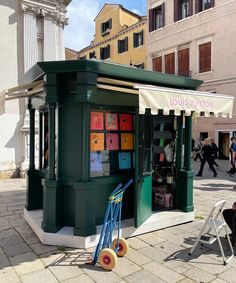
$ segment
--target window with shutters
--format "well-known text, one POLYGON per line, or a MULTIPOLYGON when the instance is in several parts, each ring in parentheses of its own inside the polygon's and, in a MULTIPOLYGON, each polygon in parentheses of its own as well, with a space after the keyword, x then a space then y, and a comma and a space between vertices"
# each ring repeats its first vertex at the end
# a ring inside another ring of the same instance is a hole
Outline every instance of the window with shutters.
POLYGON ((122 40, 118 40, 118 53, 121 54, 119 53, 123 53, 127 51, 128 51, 128 37, 126 37, 126 38, 122 40))
POLYGON ((89 59, 96 58, 96 54, 94 50, 93 52, 90 52, 89 55, 89 59))
POLYGON ((164 56, 165 62, 165 73, 171 74, 175 74, 175 53, 173 52, 174 53, 167 54, 164 56))
POLYGON ((160 57, 153 58, 152 63, 153 67, 153 71, 160 72, 162 72, 162 56, 158 56, 160 57))
POLYGON ((199 73, 207 72, 211 71, 211 42, 206 42, 208 43, 200 44, 199 47, 199 73))
POLYGON ((164 27, 165 23, 165 9, 164 2, 163 4, 159 6, 149 10, 149 30, 150 32, 158 29, 162 27, 164 27))
POLYGON ((143 45, 144 41, 143 34, 144 36, 143 29, 142 31, 138 33, 134 33, 133 36, 133 47, 136 48, 143 45))
POLYGON ((185 76, 189 77, 191 74, 190 75, 189 64, 189 48, 184 48, 186 49, 179 50, 178 53, 178 75, 181 76, 185 76))
POLYGON ((193 13, 193 0, 174 0, 174 21, 178 21, 182 19, 186 18, 192 15, 193 13))
POLYGON ((101 26, 101 33, 102 35, 106 35, 109 34, 109 30, 111 30, 112 26, 112 19, 110 19, 107 21, 102 23, 101 26))
POLYGON ((100 48, 100 59, 105 60, 105 59, 110 58, 110 45, 108 45, 105 47, 100 48))
POLYGON ((80 55, 79 60, 85 60, 86 59, 86 55, 82 56, 81 57, 80 55))
POLYGON ((208 9, 214 7, 215 3, 214 2, 216 1, 212 0, 195 0, 195 13, 197 13, 208 9))

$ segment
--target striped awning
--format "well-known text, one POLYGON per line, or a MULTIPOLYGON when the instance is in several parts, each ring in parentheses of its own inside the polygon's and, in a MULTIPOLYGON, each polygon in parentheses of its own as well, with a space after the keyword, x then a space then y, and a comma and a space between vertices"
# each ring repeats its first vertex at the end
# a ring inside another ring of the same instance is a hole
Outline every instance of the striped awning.
POLYGON ((203 92, 191 90, 174 89, 170 88, 159 87, 147 85, 134 85, 139 91, 139 113, 144 114, 146 109, 151 109, 151 114, 157 114, 159 110, 163 110, 164 115, 168 115, 170 111, 176 115, 180 115, 182 110, 186 115, 190 115, 194 112, 196 116, 212 116, 210 115, 225 117, 232 117, 233 105, 234 97, 218 94, 207 92, 203 92))
POLYGON ((39 80, 39 81, 32 82, 27 84, 24 84, 17 86, 16 87, 7 89, 0 93, 0 115, 4 113, 5 111, 5 101, 10 100, 21 98, 30 97, 35 95, 41 92, 43 92, 44 88, 44 82, 43 80, 39 80))

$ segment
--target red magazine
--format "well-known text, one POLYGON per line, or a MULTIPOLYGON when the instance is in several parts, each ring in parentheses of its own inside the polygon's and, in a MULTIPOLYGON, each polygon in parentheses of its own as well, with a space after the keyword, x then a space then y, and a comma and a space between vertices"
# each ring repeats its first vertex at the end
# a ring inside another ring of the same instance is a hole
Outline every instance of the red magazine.
POLYGON ((131 131, 133 130, 132 123, 132 114, 121 114, 119 115, 120 121, 120 130, 127 131, 131 131))
POLYGON ((104 130, 104 119, 103 112, 91 112, 91 116, 90 129, 93 130, 104 130))

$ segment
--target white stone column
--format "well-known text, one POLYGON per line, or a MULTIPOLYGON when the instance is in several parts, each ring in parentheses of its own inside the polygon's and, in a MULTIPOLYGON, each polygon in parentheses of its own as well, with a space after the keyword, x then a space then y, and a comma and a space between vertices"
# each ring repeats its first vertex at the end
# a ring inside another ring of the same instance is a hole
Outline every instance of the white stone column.
POLYGON ((64 36, 64 25, 60 25, 58 26, 59 42, 59 59, 61 60, 65 60, 65 51, 64 36))
POLYGON ((24 13, 24 71, 26 72, 37 62, 38 56, 37 36, 36 21, 36 15, 32 13, 28 13, 26 10, 24 13))
POLYGON ((44 61, 52 61, 56 60, 56 25, 54 21, 50 18, 46 17, 44 19, 44 61))

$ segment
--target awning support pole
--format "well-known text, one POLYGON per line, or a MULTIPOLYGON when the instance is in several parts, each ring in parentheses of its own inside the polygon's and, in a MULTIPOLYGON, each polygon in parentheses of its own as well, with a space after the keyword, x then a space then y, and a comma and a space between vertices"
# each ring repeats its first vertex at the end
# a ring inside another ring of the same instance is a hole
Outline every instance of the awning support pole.
POLYGON ((192 169, 191 155, 192 149, 192 116, 186 116, 185 119, 185 153, 184 151, 185 159, 184 157, 185 163, 185 167, 186 171, 191 171, 192 169))
POLYGON ((30 150, 29 167, 30 170, 34 170, 35 168, 35 109, 32 108, 31 102, 29 99, 29 106, 28 104, 30 119, 30 150))
POLYGON ((49 104, 49 180, 55 180, 55 104, 49 104))
POLYGON ((182 168, 182 154, 183 136, 183 114, 182 111, 180 116, 177 116, 177 141, 176 158, 176 167, 178 173, 182 168))

